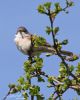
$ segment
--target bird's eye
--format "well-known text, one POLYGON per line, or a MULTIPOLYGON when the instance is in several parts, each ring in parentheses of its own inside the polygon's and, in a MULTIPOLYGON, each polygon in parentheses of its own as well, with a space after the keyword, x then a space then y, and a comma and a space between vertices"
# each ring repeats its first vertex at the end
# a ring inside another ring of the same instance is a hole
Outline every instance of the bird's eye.
POLYGON ((26 32, 26 30, 22 30, 22 32, 26 32))

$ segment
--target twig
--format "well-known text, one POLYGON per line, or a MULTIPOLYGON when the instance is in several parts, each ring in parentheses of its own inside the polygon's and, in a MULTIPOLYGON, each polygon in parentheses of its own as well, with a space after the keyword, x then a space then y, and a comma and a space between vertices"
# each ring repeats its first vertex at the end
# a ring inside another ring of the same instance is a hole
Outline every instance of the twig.
POLYGON ((48 9, 48 13, 51 24, 52 32, 53 42, 55 47, 55 36, 53 30, 53 20, 51 16, 53 14, 50 13, 50 9, 48 9))
POLYGON ((79 85, 75 85, 69 86, 71 88, 77 90, 79 89, 80 91, 80 83, 79 85))
MULTIPOLYGON (((69 67, 67 63, 66 64, 65 60, 61 54, 57 51, 58 56, 61 58, 62 62, 65 66, 69 75, 71 75, 77 82, 78 80, 77 78, 74 74, 73 75, 69 69, 69 67)), ((56 48, 56 50, 57 50, 57 49, 56 48)))
MULTIPOLYGON (((77 86, 74 85, 70 85, 72 86, 68 86, 64 91, 63 90, 61 94, 64 94, 66 90, 67 91, 69 88, 77 90, 80 89, 80 85, 75 85, 77 86)), ((58 98, 58 94, 56 97, 53 97, 53 100, 56 100, 58 98)), ((56 94, 56 91, 55 92, 56 94)))
MULTIPOLYGON (((58 85, 62 85, 63 83, 59 81, 55 78, 52 80, 55 81, 58 85)), ((50 77, 44 72, 41 72, 40 75, 42 75, 48 78, 50 77)))
MULTIPOLYGON (((60 96, 61 95, 56 95, 58 96, 53 97, 53 100, 55 100, 59 98, 60 96)), ((65 93, 66 92, 68 88, 66 88, 61 94, 65 93)), ((55 90, 55 92, 56 92, 56 91, 55 90)))
POLYGON ((56 51, 58 56, 60 57, 66 68, 69 75, 70 75, 75 79, 77 80, 77 77, 69 71, 69 67, 67 63, 66 63, 64 58, 63 57, 60 53, 60 52, 57 48, 56 41, 55 40, 55 36, 53 30, 53 21, 51 16, 50 9, 48 10, 49 14, 49 17, 51 25, 52 31, 52 35, 53 39, 54 47, 56 51))
POLYGON ((11 87, 8 92, 4 98, 1 100, 6 100, 10 93, 11 89, 11 87))
MULTIPOLYGON (((49 17, 51 25, 52 33, 52 35, 54 47, 58 56, 59 56, 66 68, 69 75, 73 77, 76 81, 78 81, 77 77, 73 74, 72 73, 69 69, 69 67, 67 63, 66 64, 65 60, 61 54, 60 50, 59 52, 55 39, 56 41, 55 36, 55 35, 53 31, 53 20, 51 16, 50 9, 48 10, 49 14, 49 17)), ((58 91, 56 89, 57 96, 52 98, 54 99, 52 100, 57 100, 55 99, 59 98, 59 100, 61 100, 61 97, 58 91)), ((68 8, 68 3, 66 7, 61 10, 64 11, 68 8)), ((68 89, 69 88, 65 89, 62 93, 62 94, 68 89)))
MULTIPOLYGON (((31 36, 31 47, 28 53, 30 62, 31 62, 31 66, 33 62, 32 56, 33 48, 32 35, 31 36)), ((34 100, 34 96, 32 94, 31 96, 31 100, 34 100)), ((31 78, 29 81, 31 85, 31 78)))

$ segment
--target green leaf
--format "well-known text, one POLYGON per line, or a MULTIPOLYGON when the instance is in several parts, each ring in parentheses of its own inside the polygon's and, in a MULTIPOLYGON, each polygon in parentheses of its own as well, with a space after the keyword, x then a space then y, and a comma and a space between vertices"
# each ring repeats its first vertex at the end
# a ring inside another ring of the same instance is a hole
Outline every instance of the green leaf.
POLYGON ((54 77, 53 76, 49 76, 48 78, 48 82, 52 83, 54 81, 54 77))
POLYGON ((71 73, 74 69, 74 66, 72 65, 70 67, 69 65, 70 68, 71 73))
POLYGON ((72 2, 68 2, 68 6, 74 6, 74 2, 70 1, 72 2))
POLYGON ((23 90, 22 89, 22 86, 21 85, 17 85, 18 92, 19 91, 23 90))
POLYGON ((42 14, 46 12, 44 6, 43 5, 39 5, 37 9, 39 13, 41 13, 42 14))
POLYGON ((63 40, 61 44, 63 45, 67 45, 68 44, 68 40, 66 39, 64 40, 63 40))
POLYGON ((76 55, 73 55, 73 61, 74 61, 80 58, 76 55))
POLYGON ((37 95, 37 100, 44 100, 44 96, 40 94, 37 95))
POLYGON ((31 62, 29 60, 25 62, 24 63, 24 68, 25 72, 29 72, 28 71, 31 66, 31 62))
POLYGON ((53 5, 57 8, 58 8, 59 4, 59 2, 58 2, 53 5))
POLYGON ((61 66, 59 67, 65 67, 64 63, 61 62, 59 65, 61 66))
POLYGON ((41 45, 42 46, 44 46, 46 43, 46 39, 40 36, 34 35, 32 40, 35 47, 37 47, 41 45))
POLYGON ((20 84, 24 84, 24 80, 25 82, 24 77, 20 77, 18 80, 18 81, 20 84))
POLYGON ((38 82, 45 82, 45 81, 40 75, 38 78, 38 82))
POLYGON ((67 75, 67 70, 64 64, 62 63, 60 63, 60 67, 59 71, 62 77, 66 77, 64 76, 67 75))
POLYGON ((28 71, 25 75, 28 81, 29 80, 31 79, 31 75, 28 71))
POLYGON ((76 75, 80 75, 80 61, 77 66, 76 73, 76 75))
POLYGON ((22 94, 24 98, 24 100, 28 100, 28 94, 25 92, 22 93, 22 94))
POLYGON ((34 64, 34 66, 37 70, 41 70, 41 69, 43 66, 43 59, 38 57, 36 57, 33 59, 37 62, 34 64))
POLYGON ((50 9, 52 3, 50 2, 46 2, 44 5, 47 10, 50 9))
POLYGON ((65 91, 68 87, 68 85, 66 84, 63 85, 63 90, 65 91))
POLYGON ((76 80, 72 80, 72 84, 76 84, 76 80))
POLYGON ((80 70, 80 63, 78 63, 77 69, 80 70))
POLYGON ((60 2, 59 4, 58 2, 54 4, 55 8, 55 13, 58 14, 61 10, 62 12, 62 9, 60 5, 60 2))
POLYGON ((13 84, 9 84, 8 86, 9 88, 13 88, 17 85, 13 84))
POLYGON ((33 66, 29 68, 27 73, 30 73, 28 74, 32 73, 36 70, 35 66, 33 66))
POLYGON ((59 27, 55 27, 53 30, 54 34, 57 35, 55 34, 59 31, 59 27))
POLYGON ((62 66, 59 70, 60 73, 66 72, 65 68, 63 67, 62 66))
POLYGON ((47 26, 45 31, 47 31, 45 32, 49 35, 51 33, 52 29, 48 26, 47 26))
POLYGON ((35 96, 39 94, 40 88, 39 86, 34 86, 36 85, 30 87, 30 95, 31 95, 35 96))
POLYGON ((30 86, 30 83, 29 82, 25 82, 25 84, 24 84, 22 89, 24 90, 28 90, 30 86))
POLYGON ((65 84, 67 84, 67 86, 71 85, 71 80, 67 78, 64 79, 65 84))

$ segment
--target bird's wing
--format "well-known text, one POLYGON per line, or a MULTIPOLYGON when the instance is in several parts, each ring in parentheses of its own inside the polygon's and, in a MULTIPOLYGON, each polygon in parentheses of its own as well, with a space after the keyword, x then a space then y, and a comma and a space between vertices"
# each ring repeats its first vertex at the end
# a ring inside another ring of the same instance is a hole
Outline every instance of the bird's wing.
MULTIPOLYGON (((40 51, 47 52, 51 53, 56 54, 56 49, 55 51, 54 47, 53 47, 46 41, 47 40, 43 38, 43 37, 35 35, 30 34, 32 37, 32 42, 34 42, 34 47, 35 47, 33 51, 40 51)), ((59 51, 61 52, 61 54, 68 56, 72 56, 74 54, 72 52, 64 50, 59 51)))
POLYGON ((46 39, 40 36, 34 35, 32 35, 32 42, 35 44, 33 45, 38 47, 39 46, 44 46, 51 47, 51 45, 50 44, 46 42, 46 39))
MULTIPOLYGON (((53 48, 55 47, 42 46, 37 47, 33 48, 33 51, 39 51, 40 53, 40 50, 43 54, 44 52, 47 53, 51 53, 56 55, 57 53, 55 49, 53 48)), ((59 52, 63 55, 69 56, 73 56, 74 54, 72 52, 64 50, 62 50, 59 52)))

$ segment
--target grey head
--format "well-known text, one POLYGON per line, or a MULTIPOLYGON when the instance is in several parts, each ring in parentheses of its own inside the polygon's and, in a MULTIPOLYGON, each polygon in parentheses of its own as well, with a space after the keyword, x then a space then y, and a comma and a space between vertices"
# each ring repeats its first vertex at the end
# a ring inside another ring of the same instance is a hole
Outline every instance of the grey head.
POLYGON ((23 26, 20 26, 17 30, 17 31, 16 35, 19 31, 21 33, 22 32, 26 32, 24 33, 29 34, 28 30, 23 26))

